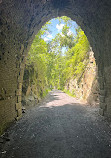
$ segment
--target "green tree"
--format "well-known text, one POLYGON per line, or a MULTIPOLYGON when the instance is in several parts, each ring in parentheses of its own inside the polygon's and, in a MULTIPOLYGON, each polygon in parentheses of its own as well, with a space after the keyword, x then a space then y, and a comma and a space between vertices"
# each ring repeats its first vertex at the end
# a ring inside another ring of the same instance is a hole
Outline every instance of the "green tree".
POLYGON ((27 62, 26 64, 30 72, 30 82, 36 85, 38 89, 38 94, 41 95, 45 89, 50 88, 64 89, 66 82, 71 78, 75 78, 75 77, 79 78, 83 74, 88 61, 88 53, 90 46, 86 36, 79 26, 76 30, 76 34, 75 37, 71 30, 70 30, 72 26, 71 23, 71 19, 67 17, 61 17, 63 18, 59 18, 60 23, 64 21, 64 25, 61 32, 56 35, 51 41, 47 42, 44 41, 43 37, 45 37, 50 30, 48 26, 51 24, 49 23, 48 23, 43 27, 42 28, 35 37, 27 57, 27 62), (64 46, 65 50, 65 54, 62 50, 64 46))

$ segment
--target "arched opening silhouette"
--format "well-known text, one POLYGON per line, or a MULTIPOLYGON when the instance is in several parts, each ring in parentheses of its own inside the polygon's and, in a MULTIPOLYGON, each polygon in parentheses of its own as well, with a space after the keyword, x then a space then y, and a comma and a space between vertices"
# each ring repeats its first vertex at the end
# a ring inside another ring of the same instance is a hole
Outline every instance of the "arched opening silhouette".
POLYGON ((84 33, 82 29, 73 21, 69 18, 65 16, 59 17, 48 22, 43 26, 35 37, 27 56, 25 66, 25 70, 23 79, 22 98, 23 105, 27 104, 30 106, 34 101, 36 105, 42 97, 46 94, 48 90, 56 89, 61 90, 76 98, 86 101, 90 104, 96 104, 98 101, 98 92, 97 71, 96 64, 94 56, 94 53, 91 48, 87 38, 84 33))

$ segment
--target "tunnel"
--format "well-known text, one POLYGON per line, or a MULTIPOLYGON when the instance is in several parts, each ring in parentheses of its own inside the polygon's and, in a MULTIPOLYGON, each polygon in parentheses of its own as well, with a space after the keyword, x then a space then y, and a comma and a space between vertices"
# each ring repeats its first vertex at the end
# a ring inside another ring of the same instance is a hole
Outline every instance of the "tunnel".
POLYGON ((105 0, 44 0, 0 0, 0 62, 0 134, 12 121, 17 120, 22 116, 21 102, 22 86, 24 70, 25 62, 27 54, 33 41, 34 37, 41 28, 45 23, 53 18, 63 16, 67 16, 76 21, 79 26, 83 29, 87 37, 94 52, 95 57, 98 70, 99 93, 100 105, 100 109, 99 111, 101 115, 111 118, 111 52, 111 43, 110 45, 111 37, 111 1, 105 0))

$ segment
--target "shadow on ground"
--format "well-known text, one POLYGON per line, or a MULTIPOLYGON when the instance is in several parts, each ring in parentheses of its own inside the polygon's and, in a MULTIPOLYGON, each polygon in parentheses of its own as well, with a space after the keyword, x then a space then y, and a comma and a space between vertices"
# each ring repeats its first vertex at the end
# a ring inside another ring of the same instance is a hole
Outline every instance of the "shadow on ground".
POLYGON ((18 158, 111 158, 111 131, 107 124, 101 120, 101 117, 97 115, 95 111, 92 112, 90 107, 86 107, 79 103, 71 103, 72 101, 71 97, 66 96, 66 102, 70 101, 69 104, 65 104, 63 99, 66 94, 62 93, 56 94, 54 92, 49 94, 49 95, 39 107, 34 107, 27 112, 21 120, 17 122, 14 126, 10 128, 9 133, 10 139, 11 139, 9 143, 7 143, 3 150, 7 152, 0 157, 5 158, 13 158, 11 157, 18 158), (56 105, 63 101, 62 106, 56 105))

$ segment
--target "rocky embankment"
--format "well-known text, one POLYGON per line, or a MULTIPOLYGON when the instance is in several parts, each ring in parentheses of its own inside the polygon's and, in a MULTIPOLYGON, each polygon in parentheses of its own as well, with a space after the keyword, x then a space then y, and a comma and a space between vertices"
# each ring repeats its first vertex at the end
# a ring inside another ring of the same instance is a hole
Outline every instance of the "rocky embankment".
POLYGON ((99 92, 99 88, 97 78, 97 67, 95 61, 94 54, 91 50, 91 52, 89 52, 89 56, 88 63, 85 69, 85 70, 81 76, 81 77, 73 79, 73 78, 68 81, 67 82, 65 88, 67 90, 74 95, 75 95, 75 97, 88 102, 89 104, 94 105, 98 103, 99 103, 99 98, 98 100, 99 92))

